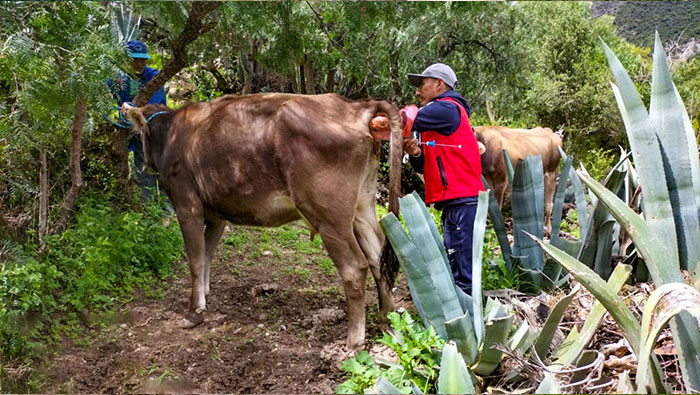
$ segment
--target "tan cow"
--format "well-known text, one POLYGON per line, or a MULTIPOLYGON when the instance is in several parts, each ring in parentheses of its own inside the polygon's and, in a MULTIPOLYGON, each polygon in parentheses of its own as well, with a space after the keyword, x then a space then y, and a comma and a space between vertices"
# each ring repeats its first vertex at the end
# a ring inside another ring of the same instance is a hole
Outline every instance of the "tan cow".
POLYGON ((494 193, 500 208, 502 206, 504 195, 508 185, 507 172, 504 159, 503 150, 507 150, 511 159, 514 169, 519 159, 524 159, 529 155, 541 155, 543 164, 545 192, 544 200, 545 204, 545 225, 549 227, 553 205, 553 199, 559 163, 561 156, 558 149, 562 144, 561 137, 548 128, 537 127, 532 129, 515 129, 499 126, 480 126, 475 128, 475 134, 478 141, 484 144, 485 150, 481 157, 482 173, 494 193))
POLYGON ((191 275, 192 285, 189 311, 181 323, 181 327, 194 327, 202 322, 209 288, 210 264, 226 221, 236 224, 264 226, 277 226, 300 219, 307 221, 319 234, 342 279, 347 302, 348 324, 347 348, 359 348, 365 340, 365 289, 367 270, 371 270, 377 284, 382 318, 394 308, 391 292, 393 279, 380 258, 385 240, 376 220, 375 199, 380 143, 371 136, 368 124, 376 112, 386 113, 391 122, 392 148, 392 208, 397 207, 402 148, 401 123, 396 107, 385 101, 350 101, 334 94, 319 95, 259 94, 242 96, 227 96, 208 102, 190 104, 178 110, 152 106, 137 108, 125 106, 121 109, 142 138, 147 165, 159 172, 160 182, 173 203, 184 239, 191 275))

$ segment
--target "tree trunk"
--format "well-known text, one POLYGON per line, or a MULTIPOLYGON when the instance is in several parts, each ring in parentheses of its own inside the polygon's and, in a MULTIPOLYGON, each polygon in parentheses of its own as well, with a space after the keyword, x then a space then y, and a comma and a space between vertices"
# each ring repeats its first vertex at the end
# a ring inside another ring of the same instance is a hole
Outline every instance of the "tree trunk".
POLYGON ((82 149, 81 151, 82 134, 87 107, 87 98, 83 96, 78 100, 71 128, 70 165, 72 183, 71 187, 64 200, 60 209, 59 218, 54 227, 51 233, 60 233, 65 229, 70 218, 70 214, 75 205, 79 194, 84 185, 80 163, 82 149))
POLYGON ((401 90, 398 59, 399 59, 398 53, 390 53, 390 68, 391 90, 391 101, 394 103, 398 103, 401 96, 401 90))
POLYGON ((217 2, 192 2, 192 7, 183 30, 173 41, 171 47, 174 56, 167 62, 159 73, 141 89, 139 93, 133 101, 137 107, 145 105, 155 92, 167 82, 172 77, 185 67, 189 65, 189 60, 187 52, 187 46, 200 36, 214 28, 218 22, 217 18, 205 24, 204 20, 209 14, 221 6, 224 3, 216 1, 217 2))
POLYGON ((315 81, 313 68, 313 64, 311 60, 307 54, 304 54, 304 68, 305 94, 315 94, 315 81))
POLYGON ((489 118, 491 124, 494 125, 496 124, 496 118, 494 113, 493 112, 493 108, 492 102, 490 99, 486 99, 486 111, 489 118))
POLYGON ((41 244, 43 244, 43 240, 47 233, 48 223, 48 164, 46 151, 43 147, 39 154, 39 199, 39 215, 38 234, 41 244))
POLYGON ((335 89, 335 81, 337 69, 333 63, 329 62, 328 70, 327 74, 326 83, 326 92, 329 93, 333 93, 335 89))
MULTIPOLYGON (((248 94, 253 93, 253 78, 254 74, 253 55, 249 53, 243 51, 241 54, 241 61, 243 69, 243 89, 242 94, 248 94)), ((252 51, 253 45, 251 41, 250 46, 252 51)))

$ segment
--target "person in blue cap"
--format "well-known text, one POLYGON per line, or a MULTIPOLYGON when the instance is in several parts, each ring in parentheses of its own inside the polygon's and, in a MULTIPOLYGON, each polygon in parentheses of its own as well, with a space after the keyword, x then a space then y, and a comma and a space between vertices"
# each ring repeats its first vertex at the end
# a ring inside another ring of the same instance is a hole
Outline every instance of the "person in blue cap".
MULTIPOLYGON (((117 100, 119 108, 125 102, 131 102, 137 95, 141 88, 158 74, 159 70, 147 66, 147 61, 150 57, 145 44, 137 40, 127 42, 127 48, 131 59, 132 73, 122 73, 116 78, 107 81, 113 95, 117 100)), ((135 176, 137 184, 141 190, 141 200, 145 201, 153 197, 153 192, 157 187, 157 176, 144 171, 144 161, 143 146, 139 135, 132 135, 129 139, 129 151, 133 151, 135 176)), ((158 104, 167 105, 164 87, 160 87, 156 93, 149 99, 148 104, 158 104)))
POLYGON ((421 74, 407 74, 411 84, 417 87, 416 95, 422 107, 417 112, 413 121, 412 130, 418 137, 404 140, 404 149, 409 155, 409 161, 416 171, 424 175, 426 204, 434 204, 435 208, 442 211, 444 242, 455 284, 467 293, 471 295, 472 283, 472 247, 473 229, 479 191, 485 190, 481 178, 481 160, 477 141, 473 133, 469 118, 471 111, 467 100, 454 90, 458 80, 452 68, 442 63, 436 63, 426 68, 421 74))

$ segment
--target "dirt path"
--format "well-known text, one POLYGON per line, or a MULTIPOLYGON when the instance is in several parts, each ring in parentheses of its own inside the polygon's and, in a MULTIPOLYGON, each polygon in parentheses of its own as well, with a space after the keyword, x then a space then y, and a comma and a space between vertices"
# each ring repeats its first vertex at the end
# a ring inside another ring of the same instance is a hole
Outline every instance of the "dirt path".
MULTIPOLYGON (((344 377, 337 367, 346 333, 346 319, 344 298, 340 282, 318 240, 312 243, 308 241, 308 231, 295 225, 276 230, 240 229, 227 232, 212 267, 212 293, 209 299, 205 323, 191 330, 177 328, 177 322, 186 310, 190 287, 187 271, 169 280, 162 298, 137 297, 121 309, 110 324, 93 325, 76 339, 65 339, 63 348, 50 362, 45 372, 46 381, 41 393, 300 393, 325 394, 333 393, 344 377)), ((376 289, 370 279, 367 302, 368 306, 367 339, 379 337, 376 289)), ((398 305, 408 305, 408 292, 399 290, 398 305)))

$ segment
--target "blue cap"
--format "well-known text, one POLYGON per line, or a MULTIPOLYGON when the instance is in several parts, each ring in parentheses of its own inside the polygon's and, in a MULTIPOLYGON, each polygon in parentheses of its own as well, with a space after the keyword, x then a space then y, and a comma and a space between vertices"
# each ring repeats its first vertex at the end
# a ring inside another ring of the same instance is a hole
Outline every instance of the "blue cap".
POLYGON ((136 40, 132 40, 127 43, 129 53, 132 58, 145 59, 150 59, 150 55, 147 53, 147 49, 145 44, 140 41, 136 40))

